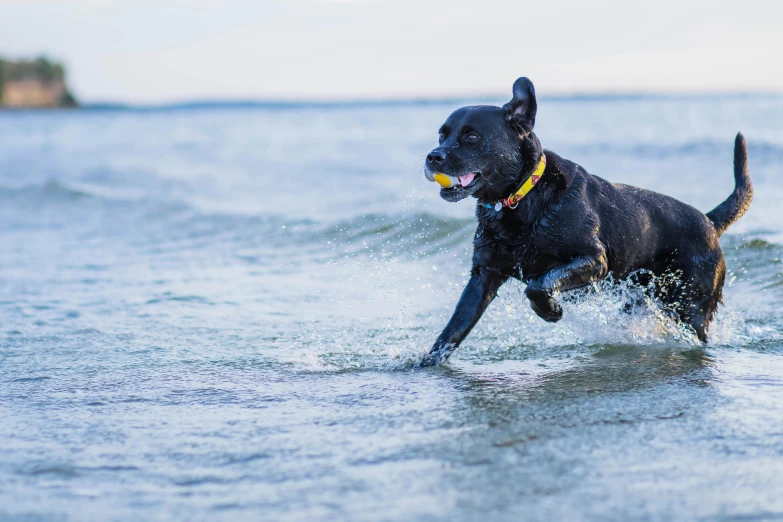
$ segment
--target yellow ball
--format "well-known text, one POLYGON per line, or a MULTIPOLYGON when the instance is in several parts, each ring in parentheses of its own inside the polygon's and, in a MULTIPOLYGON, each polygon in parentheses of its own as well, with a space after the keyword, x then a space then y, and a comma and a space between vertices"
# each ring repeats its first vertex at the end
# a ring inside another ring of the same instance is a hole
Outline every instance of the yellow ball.
POLYGON ((448 188, 451 187, 452 183, 451 179, 447 176, 441 173, 438 173, 433 176, 434 180, 440 185, 444 188, 448 188))

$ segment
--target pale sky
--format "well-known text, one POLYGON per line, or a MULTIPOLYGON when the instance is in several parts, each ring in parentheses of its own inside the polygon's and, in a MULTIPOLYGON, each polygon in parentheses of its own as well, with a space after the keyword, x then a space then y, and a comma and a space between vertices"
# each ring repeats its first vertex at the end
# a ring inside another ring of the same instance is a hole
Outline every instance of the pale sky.
POLYGON ((783 91, 783 0, 670 0, 641 2, 634 0, 445 1, 407 0, 74 0, 0 0, 0 55, 19 57, 46 53, 67 64, 73 91, 83 101, 115 101, 147 103, 201 99, 323 99, 427 97, 508 93, 515 77, 526 75, 534 81, 539 94, 579 92, 690 92, 783 91))

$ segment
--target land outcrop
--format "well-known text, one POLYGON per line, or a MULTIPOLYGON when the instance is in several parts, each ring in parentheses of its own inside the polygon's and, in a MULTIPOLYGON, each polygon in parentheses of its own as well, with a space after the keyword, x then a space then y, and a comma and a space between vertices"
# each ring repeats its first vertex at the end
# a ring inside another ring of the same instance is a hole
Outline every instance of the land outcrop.
POLYGON ((69 90, 66 83, 66 71, 62 64, 52 62, 44 57, 33 60, 22 60, 14 61, 0 58, 0 108, 16 108, 20 109, 39 108, 54 108, 77 107, 78 103, 69 90))

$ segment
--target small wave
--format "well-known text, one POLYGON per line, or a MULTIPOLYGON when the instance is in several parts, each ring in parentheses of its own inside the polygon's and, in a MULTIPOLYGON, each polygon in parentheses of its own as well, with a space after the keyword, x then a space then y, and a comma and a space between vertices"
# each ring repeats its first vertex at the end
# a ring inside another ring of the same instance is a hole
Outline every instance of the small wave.
POLYGON ((217 485, 234 484, 243 480, 245 477, 222 477, 209 475, 211 476, 201 476, 197 477, 176 479, 172 480, 174 485, 184 487, 189 487, 205 485, 217 485))
POLYGON ((226 457, 223 463, 224 466, 229 466, 245 464, 251 462, 261 460, 265 460, 269 459, 273 456, 266 452, 251 452, 253 453, 231 455, 226 457))
POLYGON ((236 257, 250 264, 263 264, 278 249, 295 248, 299 254, 304 253, 323 259, 347 257, 365 254, 383 258, 394 257, 421 257, 450 250, 469 241, 476 222, 472 219, 449 219, 426 213, 365 214, 340 221, 316 221, 308 219, 293 219, 275 215, 254 215, 207 212, 183 201, 120 198, 98 192, 91 192, 55 181, 40 185, 33 185, 21 188, 0 188, 0 201, 5 201, 3 226, 15 229, 45 226, 91 228, 94 234, 112 233, 112 237, 130 237, 136 247, 148 246, 158 252, 181 249, 188 246, 201 247, 209 243, 235 248, 236 257), (56 212, 41 212, 43 208, 56 209, 56 212))
POLYGON ((52 475, 67 478, 72 478, 79 475, 79 471, 77 467, 69 464, 37 464, 19 470, 20 474, 31 476, 52 475))
POLYGON ((76 201, 94 197, 94 195, 85 190, 72 187, 58 181, 49 181, 41 185, 30 185, 16 188, 10 187, 0 187, 0 200, 24 199, 35 198, 46 198, 54 200, 76 201))
POLYGON ((67 464, 49 464, 37 463, 22 468, 17 471, 21 474, 30 476, 51 475, 67 478, 72 478, 77 477, 85 473, 98 472, 115 472, 134 471, 140 468, 130 465, 113 465, 91 466, 82 466, 67 464))
POLYGON ((416 258, 428 256, 467 243, 472 236, 475 225, 474 219, 447 219, 424 213, 416 213, 407 215, 389 215, 369 214, 311 231, 310 237, 319 244, 327 243, 338 257, 345 257, 365 253, 381 259, 392 257, 408 256, 416 258))
POLYGON ((169 302, 179 302, 188 303, 203 304, 211 306, 215 306, 215 303, 201 296, 191 295, 172 295, 168 292, 160 297, 156 297, 147 301, 146 304, 155 304, 169 302))
POLYGON ((39 376, 35 377, 26 377, 13 379, 11 382, 16 382, 20 383, 29 382, 38 382, 46 380, 52 379, 52 377, 46 376, 39 376))
POLYGON ((742 243, 739 248, 755 250, 770 250, 779 246, 769 242, 762 239, 751 239, 742 243))

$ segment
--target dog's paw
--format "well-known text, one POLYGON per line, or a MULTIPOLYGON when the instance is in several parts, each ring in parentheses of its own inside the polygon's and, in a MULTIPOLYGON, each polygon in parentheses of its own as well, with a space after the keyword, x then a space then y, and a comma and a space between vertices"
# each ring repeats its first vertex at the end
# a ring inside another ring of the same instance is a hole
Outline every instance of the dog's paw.
POLYGON ((427 367, 431 367, 436 366, 440 364, 440 358, 437 354, 429 353, 424 356, 422 360, 419 362, 418 367, 424 368, 427 367))
POLYGON ((418 366, 421 367, 430 367, 437 366, 445 362, 456 347, 456 345, 452 343, 447 343, 443 345, 436 344, 422 359, 418 366))
POLYGON ((548 322, 558 322, 562 317, 563 313, 562 308, 554 299, 550 298, 546 307, 539 307, 536 302, 531 301, 531 307, 538 316, 548 322))
POLYGON ((547 322, 557 322, 562 318, 563 312, 562 308, 552 296, 547 292, 528 286, 525 293, 530 301, 531 307, 536 314, 547 322))

